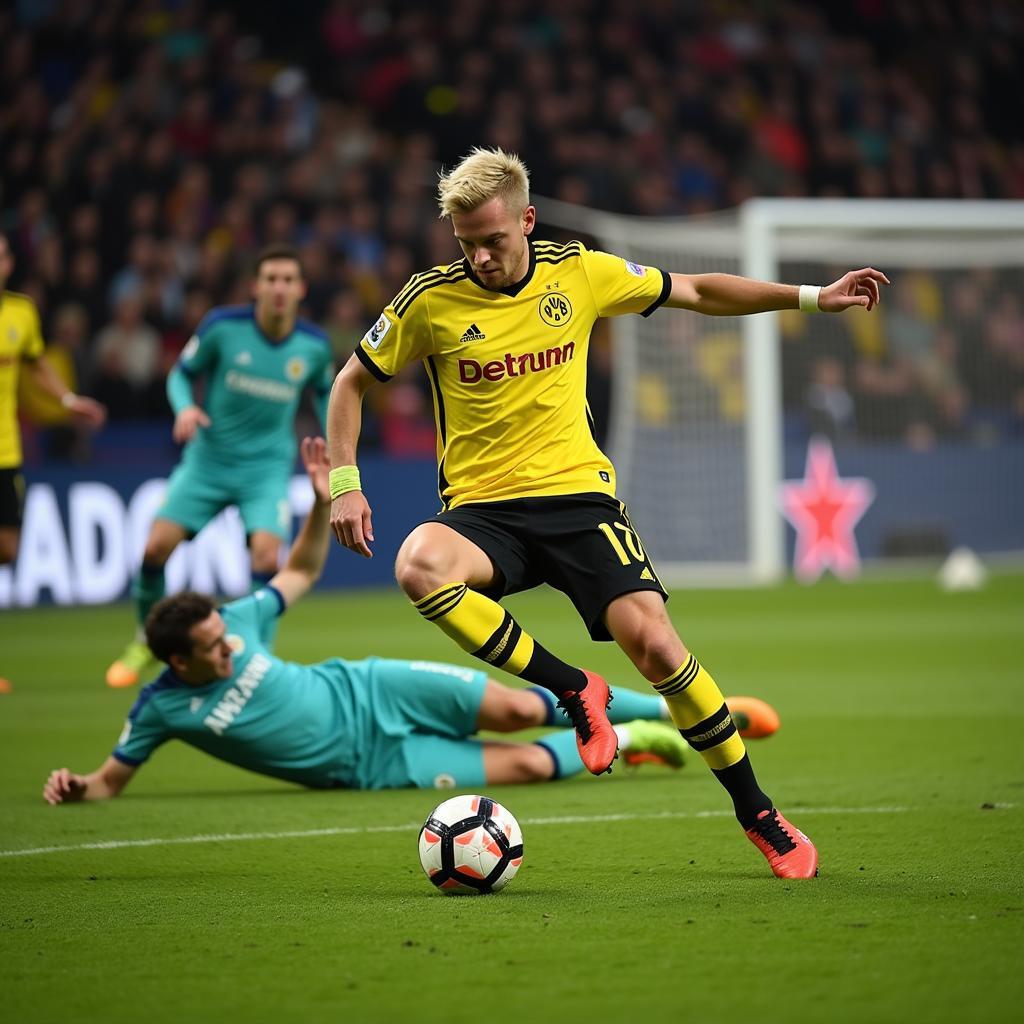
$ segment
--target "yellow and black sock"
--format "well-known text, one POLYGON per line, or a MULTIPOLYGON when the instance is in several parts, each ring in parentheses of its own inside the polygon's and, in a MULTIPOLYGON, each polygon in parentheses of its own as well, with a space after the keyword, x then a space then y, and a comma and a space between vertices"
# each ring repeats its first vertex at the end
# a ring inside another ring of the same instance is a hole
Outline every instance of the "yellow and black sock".
POLYGON ((691 653, 680 669, 653 687, 666 701, 671 716, 684 739, 699 753, 733 800, 737 818, 745 829, 752 827, 761 811, 772 807, 771 801, 758 785, 745 750, 745 746, 733 722, 723 696, 714 680, 691 653))
POLYGON ((471 589, 464 583, 450 583, 413 603, 422 616, 438 626, 464 650, 488 664, 548 689, 560 697, 571 692, 580 692, 588 681, 582 671, 567 664, 550 653, 525 632, 507 611, 494 601, 471 589))

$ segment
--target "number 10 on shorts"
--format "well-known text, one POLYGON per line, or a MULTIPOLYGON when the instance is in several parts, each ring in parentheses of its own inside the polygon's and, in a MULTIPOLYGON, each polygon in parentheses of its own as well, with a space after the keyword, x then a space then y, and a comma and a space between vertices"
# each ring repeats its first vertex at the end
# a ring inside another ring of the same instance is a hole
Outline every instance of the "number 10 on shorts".
POLYGON ((609 542, 623 566, 628 566, 632 560, 642 563, 646 562, 646 556, 640 539, 633 529, 622 523, 601 523, 597 526, 609 542), (616 531, 622 534, 622 540, 617 536, 616 531))

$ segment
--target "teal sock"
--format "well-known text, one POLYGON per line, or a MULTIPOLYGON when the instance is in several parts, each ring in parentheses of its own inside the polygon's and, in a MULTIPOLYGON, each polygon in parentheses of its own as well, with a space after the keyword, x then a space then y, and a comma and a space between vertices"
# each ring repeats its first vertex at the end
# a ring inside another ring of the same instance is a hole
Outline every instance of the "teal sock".
POLYGON ((668 718, 664 702, 658 694, 638 692, 624 687, 612 687, 613 700, 608 709, 608 718, 613 725, 620 724, 639 719, 655 721, 668 718))
POLYGON ((557 697, 552 691, 540 686, 531 686, 526 689, 536 695, 543 701, 545 708, 545 718, 544 725, 551 726, 565 727, 567 720, 557 707, 557 697))
MULTIPOLYGON (((276 639, 279 617, 275 617, 263 627, 263 636, 266 647, 273 648, 276 639)), ((268 584, 275 573, 263 573, 251 572, 251 592, 255 592, 268 584)))
MULTIPOLYGON (((662 698, 656 694, 642 693, 622 687, 616 687, 611 690, 614 698, 608 710, 609 721, 613 724, 621 724, 638 719, 649 720, 668 720, 667 708, 662 698)), ((527 688, 544 701, 546 709, 545 725, 565 728, 568 721, 557 707, 557 697, 550 691, 538 685, 527 688)))
POLYGON ((144 624, 150 610, 158 601, 164 597, 166 588, 164 567, 150 564, 143 562, 138 574, 133 580, 131 594, 135 604, 137 621, 140 626, 144 624))
POLYGON ((582 771, 584 767, 578 753, 576 742, 576 732, 569 728, 548 734, 536 743, 544 748, 551 756, 555 766, 554 779, 567 778, 582 771))

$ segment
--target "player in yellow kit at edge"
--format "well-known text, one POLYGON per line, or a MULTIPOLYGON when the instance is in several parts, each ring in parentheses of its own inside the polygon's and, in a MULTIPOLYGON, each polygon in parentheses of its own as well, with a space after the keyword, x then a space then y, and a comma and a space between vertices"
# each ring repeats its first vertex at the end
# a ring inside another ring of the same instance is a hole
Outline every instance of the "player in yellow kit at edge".
POLYGON ((419 612, 471 655, 550 690, 576 729, 580 756, 594 775, 609 771, 617 754, 615 733, 607 719, 608 686, 601 677, 561 661, 524 630, 497 601, 503 596, 547 583, 569 596, 595 640, 615 640, 667 704, 675 725, 729 793, 740 824, 780 878, 809 878, 817 874, 818 853, 808 838, 781 815, 759 785, 721 692, 709 673, 684 646, 665 612, 666 593, 615 490, 614 468, 595 442, 586 397, 586 362, 591 329, 597 318, 635 313, 648 316, 663 305, 723 317, 786 309, 840 312, 852 306, 875 307, 885 275, 871 268, 852 271, 824 288, 772 284, 724 274, 684 275, 642 266, 573 242, 562 245, 530 239, 536 221, 525 164, 499 149, 476 149, 438 184, 441 215, 449 218, 465 259, 415 275, 387 307, 335 380, 328 409, 333 531, 343 545, 369 558, 374 537, 370 506, 361 489, 356 460, 363 394, 376 381, 386 382, 411 361, 423 360, 433 392, 438 439, 438 484, 443 510, 409 534, 397 555, 396 578, 419 612))

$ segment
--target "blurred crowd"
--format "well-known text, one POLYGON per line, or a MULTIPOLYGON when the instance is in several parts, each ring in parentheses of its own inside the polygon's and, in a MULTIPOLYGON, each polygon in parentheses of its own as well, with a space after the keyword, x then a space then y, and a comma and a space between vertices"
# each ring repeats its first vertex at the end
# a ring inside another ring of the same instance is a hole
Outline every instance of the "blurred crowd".
MULTIPOLYGON (((11 284, 38 302, 50 351, 69 383, 107 402, 114 420, 168 416, 162 379, 203 314, 211 305, 247 301, 250 258, 263 243, 288 241, 300 247, 309 284, 305 313, 329 331, 339 363, 412 272, 459 256, 449 228, 437 219, 433 193, 438 167, 455 161, 474 144, 498 144, 525 155, 537 193, 608 210, 652 216, 690 214, 735 206, 750 196, 815 196, 1024 198, 1024 60, 1024 7, 1014 0, 980 4, 950 0, 851 0, 846 4, 593 0, 422 3, 393 0, 295 0, 286 7, 172 0, 23 0, 0 11, 0 221, 18 261, 11 284)), ((1024 314, 1017 289, 993 272, 950 282, 923 273, 896 291, 878 338, 856 338, 815 360, 787 344, 787 402, 825 429, 926 442, 927 437, 962 434, 975 407, 996 408, 1009 424, 1024 421, 1024 314)), ((433 450, 428 398, 418 375, 374 394, 365 439, 399 455, 433 450)), ((62 411, 27 398, 31 417, 59 429, 62 411)), ((54 454, 74 454, 74 438, 55 444, 54 454)), ((595 393, 607 389, 597 365, 595 393)))
POLYGON ((783 316, 784 351, 787 355, 786 408, 801 413, 798 423, 808 431, 823 434, 835 441, 855 439, 898 439, 918 450, 928 449, 939 439, 957 439, 989 444, 1006 437, 1024 437, 1024 304, 1021 300, 1022 274, 995 270, 903 270, 876 315, 853 312, 825 333, 818 333, 818 323, 799 317, 783 316))

